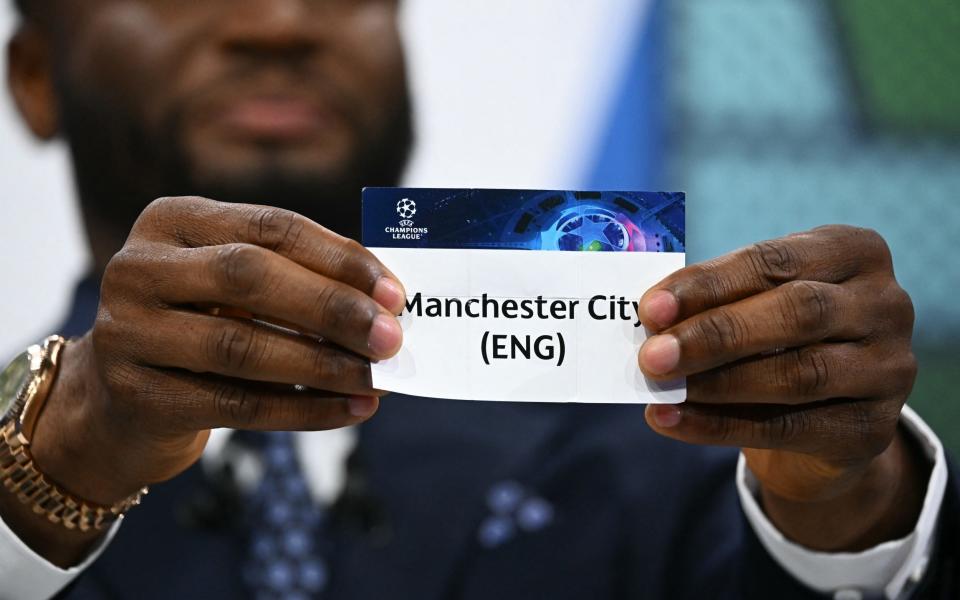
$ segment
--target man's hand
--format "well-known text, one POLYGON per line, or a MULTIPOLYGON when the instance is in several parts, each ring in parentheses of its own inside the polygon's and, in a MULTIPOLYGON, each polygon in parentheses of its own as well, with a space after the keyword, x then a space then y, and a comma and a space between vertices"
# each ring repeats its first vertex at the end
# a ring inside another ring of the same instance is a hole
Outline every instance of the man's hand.
POLYGON ((742 446, 749 466, 761 484, 764 509, 782 531, 799 543, 821 550, 858 550, 910 532, 917 516, 924 491, 922 462, 898 430, 899 413, 912 387, 917 368, 910 346, 914 315, 911 301, 895 280, 889 248, 876 232, 843 226, 830 226, 757 244, 703 264, 690 266, 666 278, 643 296, 639 310, 641 319, 656 335, 649 338, 638 354, 641 368, 647 376, 661 381, 688 376, 688 402, 680 406, 650 405, 646 420, 659 433, 689 443, 742 446))
MULTIPOLYGON (((172 198, 154 201, 139 218, 124 247, 109 264, 103 277, 99 313, 92 333, 66 347, 61 370, 35 434, 33 452, 37 464, 53 480, 80 497, 109 506, 144 485, 167 480, 197 461, 213 427, 262 430, 319 430, 357 424, 375 413, 381 392, 372 388, 368 360, 391 357, 400 347, 403 333, 396 319, 405 301, 402 285, 373 255, 358 244, 291 212, 268 207, 226 204, 198 198, 172 198)), ((57 562, 70 565, 79 551, 49 529, 35 531, 37 523, 24 521, 23 538, 57 562)))

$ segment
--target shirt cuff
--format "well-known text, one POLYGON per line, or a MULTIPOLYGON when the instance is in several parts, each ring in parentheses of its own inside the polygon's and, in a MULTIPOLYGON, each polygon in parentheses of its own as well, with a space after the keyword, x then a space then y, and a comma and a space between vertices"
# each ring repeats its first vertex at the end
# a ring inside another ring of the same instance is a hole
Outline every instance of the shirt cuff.
POLYGON ((65 587, 94 562, 108 545, 120 527, 121 519, 114 523, 98 546, 80 565, 66 569, 59 568, 31 550, 8 526, 0 516, 0 583, 0 600, 44 600, 52 597, 65 587))
POLYGON ((907 431, 914 436, 933 465, 922 509, 915 529, 904 538, 886 542, 859 553, 829 553, 810 550, 787 539, 769 520, 758 504, 759 484, 750 470, 742 453, 738 462, 736 480, 740 500, 747 519, 767 552, 789 573, 803 584, 821 593, 833 593, 837 597, 858 597, 862 594, 882 594, 890 600, 898 598, 922 580, 929 562, 936 524, 943 500, 947 481, 947 469, 943 446, 935 434, 911 408, 904 406, 901 416, 901 422, 907 431))

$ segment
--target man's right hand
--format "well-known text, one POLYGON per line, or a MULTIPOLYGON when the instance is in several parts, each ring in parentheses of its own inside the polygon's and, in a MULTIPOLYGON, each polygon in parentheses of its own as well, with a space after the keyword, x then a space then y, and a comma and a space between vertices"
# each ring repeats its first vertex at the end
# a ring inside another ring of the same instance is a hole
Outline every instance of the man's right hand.
POLYGON ((381 392, 372 388, 369 361, 391 357, 400 349, 403 334, 395 316, 402 310, 406 296, 399 281, 365 248, 294 213, 270 207, 220 203, 200 198, 167 198, 152 203, 141 215, 122 250, 112 259, 103 275, 99 313, 92 332, 65 348, 60 373, 35 432, 32 450, 39 468, 65 489, 87 500, 110 506, 143 486, 172 478, 198 460, 213 427, 261 430, 321 430, 357 424, 375 413, 381 392))

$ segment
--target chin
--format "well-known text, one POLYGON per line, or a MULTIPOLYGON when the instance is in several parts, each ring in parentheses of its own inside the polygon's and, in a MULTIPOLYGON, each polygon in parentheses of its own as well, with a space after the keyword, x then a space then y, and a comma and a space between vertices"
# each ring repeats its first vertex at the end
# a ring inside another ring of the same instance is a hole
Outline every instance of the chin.
POLYGON ((347 175, 350 169, 351 157, 354 153, 351 148, 343 144, 338 145, 317 143, 285 143, 259 142, 197 145, 188 151, 189 162, 194 176, 197 180, 228 178, 259 178, 276 173, 285 173, 295 176, 334 180, 347 175))
POLYGON ((374 136, 348 135, 344 132, 330 132, 322 137, 314 135, 298 140, 255 139, 219 132, 194 130, 181 144, 174 144, 182 150, 173 156, 172 169, 184 195, 199 195, 226 202, 265 204, 293 210, 345 235, 355 238, 359 233, 360 197, 363 186, 387 186, 396 185, 404 168, 411 143, 408 121, 399 121, 396 129, 374 136))
POLYGON ((360 192, 364 184, 353 170, 339 165, 316 161, 279 160, 275 158, 265 161, 236 159, 193 163, 183 194, 202 196, 224 202, 273 206, 297 212, 343 235, 354 237, 359 236, 360 192))

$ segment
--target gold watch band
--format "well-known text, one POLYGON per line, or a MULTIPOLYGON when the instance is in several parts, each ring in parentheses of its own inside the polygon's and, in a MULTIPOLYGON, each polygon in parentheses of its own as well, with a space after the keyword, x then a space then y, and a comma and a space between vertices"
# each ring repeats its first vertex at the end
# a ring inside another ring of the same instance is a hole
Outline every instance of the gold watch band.
POLYGON ((59 355, 66 342, 61 336, 51 336, 41 345, 28 349, 30 360, 30 378, 23 386, 14 406, 18 413, 0 428, 0 474, 4 487, 23 503, 30 505, 34 513, 55 524, 61 524, 68 529, 84 532, 103 529, 122 517, 128 510, 139 504, 148 491, 146 487, 112 506, 104 506, 82 500, 63 490, 44 476, 35 464, 29 450, 34 431, 57 373, 59 355))
POLYGON ((103 529, 122 517, 131 508, 140 504, 142 497, 149 491, 146 487, 122 501, 110 507, 87 502, 73 496, 49 481, 36 467, 29 453, 28 445, 23 443, 20 435, 16 430, 15 422, 11 421, 0 430, 0 476, 6 489, 17 496, 20 502, 31 506, 34 513, 55 524, 61 524, 68 529, 84 532, 103 529))

